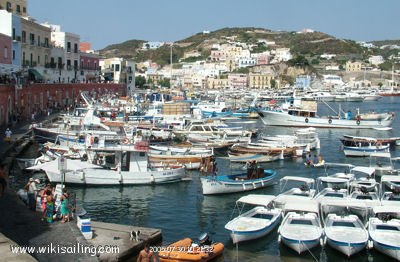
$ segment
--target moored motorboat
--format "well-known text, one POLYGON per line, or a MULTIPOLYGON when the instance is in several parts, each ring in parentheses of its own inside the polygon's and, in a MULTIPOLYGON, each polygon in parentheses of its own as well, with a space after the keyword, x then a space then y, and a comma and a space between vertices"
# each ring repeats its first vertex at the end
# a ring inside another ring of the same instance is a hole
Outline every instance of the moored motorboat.
POLYGON ((368 224, 368 230, 371 241, 370 246, 384 254, 388 255, 398 261, 400 260, 400 210, 398 206, 382 205, 384 206, 377 206, 373 208, 374 217, 370 217, 368 224))
POLYGON ((274 208, 272 202, 276 196, 268 195, 248 195, 242 197, 236 201, 236 209, 239 213, 239 215, 225 225, 225 229, 230 230, 230 235, 234 244, 239 242, 252 240, 266 235, 272 231, 278 224, 281 218, 281 209, 274 208), (254 208, 242 213, 242 211, 245 205, 249 205, 254 208))
POLYGON ((221 194, 239 192, 248 191, 257 189, 265 187, 273 184, 274 179, 277 175, 276 171, 272 170, 265 170, 261 168, 256 168, 258 169, 249 170, 245 173, 234 174, 230 175, 222 175, 202 177, 201 180, 202 186, 202 190, 204 195, 215 194, 221 194))
POLYGON ((286 213, 278 230, 279 236, 278 242, 279 241, 294 250, 299 254, 303 252, 311 249, 321 244, 321 238, 323 234, 323 230, 320 222, 318 202, 311 200, 304 200, 302 197, 297 200, 286 204, 282 212, 286 213))

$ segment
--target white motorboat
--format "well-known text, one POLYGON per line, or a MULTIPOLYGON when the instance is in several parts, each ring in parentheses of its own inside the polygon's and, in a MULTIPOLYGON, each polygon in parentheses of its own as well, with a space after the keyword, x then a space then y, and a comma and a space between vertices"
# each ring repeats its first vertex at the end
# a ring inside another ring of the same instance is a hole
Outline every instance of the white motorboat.
POLYGON ((361 95, 357 93, 349 92, 344 92, 346 93, 341 93, 336 95, 335 97, 335 101, 338 102, 360 102, 364 101, 364 96, 361 95))
POLYGON ((395 169, 392 160, 391 153, 389 152, 377 152, 375 153, 371 153, 370 156, 370 166, 375 168, 375 176, 380 177, 384 175, 397 175, 399 171, 395 169))
POLYGON ((382 152, 386 153, 390 152, 390 146, 389 144, 385 145, 378 145, 374 144, 376 145, 362 146, 363 145, 357 146, 344 146, 343 149, 345 156, 358 157, 366 157, 378 152, 382 152))
POLYGON ((327 186, 319 191, 319 192, 314 198, 317 202, 321 202, 325 199, 344 199, 348 197, 349 180, 345 178, 332 177, 328 176, 326 177, 318 177, 317 180, 317 186, 326 184, 325 185, 327 186))
POLYGON ((335 101, 335 99, 336 95, 330 94, 332 93, 321 91, 317 91, 319 92, 315 92, 308 94, 307 94, 303 96, 303 100, 308 100, 319 101, 330 102, 335 101))
POLYGON ((307 200, 307 201, 300 197, 297 201, 289 202, 285 204, 283 211, 285 215, 278 230, 279 236, 278 241, 286 245, 297 252, 298 254, 311 249, 321 244, 321 238, 323 234, 323 230, 320 222, 318 202, 311 200, 307 200))
POLYGON ((394 120, 394 115, 392 114, 385 119, 375 120, 362 120, 361 118, 353 117, 346 112, 345 117, 339 116, 331 116, 321 117, 317 116, 317 103, 314 101, 303 101, 295 99, 292 104, 272 109, 260 109, 259 112, 262 122, 268 126, 284 126, 307 127, 334 128, 370 129, 377 128, 387 127, 391 126, 394 120))
POLYGON ((251 195, 244 196, 237 200, 235 209, 239 212, 239 216, 228 222, 225 226, 226 229, 230 231, 230 235, 234 244, 239 242, 253 240, 264 236, 271 232, 279 223, 281 219, 281 209, 274 208, 272 202, 276 197, 272 195, 251 195), (241 213, 245 205, 256 206, 244 213, 241 213))
POLYGON ((86 150, 87 154, 87 161, 64 159, 66 166, 63 172, 61 171, 58 159, 28 168, 32 170, 43 170, 46 174, 51 182, 62 182, 75 184, 98 185, 115 185, 148 184, 167 183, 181 181, 185 174, 185 169, 181 166, 170 166, 158 168, 149 168, 147 155, 148 145, 141 142, 139 144, 131 145, 126 145, 110 146, 102 148, 89 148, 86 150))
POLYGON ((364 202, 356 200, 352 201, 345 199, 326 199, 320 203, 322 215, 327 214, 324 220, 324 229, 325 237, 324 242, 349 257, 363 250, 367 245, 369 236, 364 224, 357 215, 349 214, 343 215, 343 209, 348 211, 349 208, 356 208, 366 211, 366 215, 368 210, 364 202), (332 213, 337 210, 342 210, 340 214, 332 213))
POLYGON ((315 180, 311 178, 291 176, 286 176, 280 179, 279 187, 281 193, 275 198, 274 202, 277 207, 284 207, 286 203, 293 202, 294 200, 303 199, 307 200, 313 198, 316 192, 315 188, 315 180))
POLYGON ((375 216, 370 218, 368 224, 368 230, 370 238, 372 242, 370 247, 374 247, 378 251, 391 257, 400 262, 400 210, 398 206, 392 206, 384 205, 382 206, 377 206, 373 208, 373 212, 375 216))
POLYGON ((234 174, 230 175, 225 175, 209 176, 200 178, 202 185, 202 190, 204 195, 217 194, 222 194, 240 192, 254 190, 269 186, 273 184, 274 180, 277 175, 276 171, 272 170, 266 170, 259 168, 255 171, 249 171, 249 170, 245 173, 234 174))
POLYGON ((384 205, 388 205, 393 206, 395 205, 400 207, 400 176, 396 175, 385 175, 381 177, 380 189, 381 195, 381 204, 384 205))

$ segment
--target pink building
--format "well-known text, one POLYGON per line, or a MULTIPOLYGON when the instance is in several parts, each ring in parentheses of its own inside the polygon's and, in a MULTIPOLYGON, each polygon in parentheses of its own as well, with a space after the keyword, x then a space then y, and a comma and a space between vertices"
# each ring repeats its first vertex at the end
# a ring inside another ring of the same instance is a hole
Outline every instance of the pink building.
POLYGON ((226 60, 226 56, 227 56, 225 52, 226 51, 216 50, 211 50, 211 61, 224 61, 226 60))
POLYGON ((234 88, 244 88, 248 87, 248 75, 246 74, 229 74, 228 77, 228 83, 229 87, 234 88))
POLYGON ((11 37, 0 33, 0 64, 12 64, 12 41, 11 37))
POLYGON ((81 75, 85 76, 85 77, 87 81, 96 80, 96 79, 99 75, 98 68, 99 70, 99 56, 98 54, 88 53, 80 53, 80 67, 81 75))
POLYGON ((270 57, 267 55, 261 54, 263 55, 259 55, 257 58, 257 65, 268 65, 270 61, 270 57))

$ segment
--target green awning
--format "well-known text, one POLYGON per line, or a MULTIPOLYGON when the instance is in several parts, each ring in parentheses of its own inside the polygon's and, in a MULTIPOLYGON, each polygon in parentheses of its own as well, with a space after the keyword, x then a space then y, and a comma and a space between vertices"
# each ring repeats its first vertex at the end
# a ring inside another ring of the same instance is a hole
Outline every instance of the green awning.
POLYGON ((35 79, 36 80, 43 80, 43 76, 35 69, 28 69, 29 74, 33 75, 35 79))

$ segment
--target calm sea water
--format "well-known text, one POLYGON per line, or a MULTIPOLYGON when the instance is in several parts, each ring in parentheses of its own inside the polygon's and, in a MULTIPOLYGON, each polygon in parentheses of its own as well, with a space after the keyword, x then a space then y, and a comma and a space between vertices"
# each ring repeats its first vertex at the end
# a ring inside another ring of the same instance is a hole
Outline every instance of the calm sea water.
MULTIPOLYGON (((290 249, 278 243, 276 230, 267 236, 247 243, 240 243, 237 247, 233 245, 229 237, 229 233, 224 229, 224 225, 229 221, 237 199, 249 193, 244 193, 216 196, 203 196, 198 172, 190 172, 192 180, 173 184, 150 186, 94 187, 70 187, 71 190, 76 192, 78 201, 88 212, 93 220, 139 226, 160 228, 163 232, 164 245, 186 237, 196 238, 203 232, 209 232, 213 240, 223 242, 226 247, 224 254, 218 261, 379 261, 389 261, 389 258, 373 250, 369 251, 364 251, 349 259, 329 247, 313 249, 310 253, 305 253, 300 256, 290 249)), ((355 111, 358 106, 362 112, 369 111, 391 111, 396 112, 397 118, 391 131, 328 129, 318 129, 321 145, 320 152, 328 162, 337 162, 364 165, 369 165, 369 158, 346 158, 341 149, 340 137, 344 134, 362 136, 385 137, 400 136, 399 126, 400 108, 400 98, 394 97, 386 97, 377 102, 351 103, 341 103, 342 109, 355 111)), ((265 168, 274 169, 278 172, 279 178, 288 175, 311 177, 316 177, 324 174, 324 169, 308 168, 303 165, 304 159, 298 158, 291 160, 286 160, 265 164, 265 168)), ((270 135, 279 134, 293 134, 296 128, 266 127, 260 121, 244 127, 259 128, 261 133, 270 135)), ((226 160, 218 159, 221 173, 226 173, 233 169, 240 169, 241 165, 231 166, 226 160)), ((267 188, 251 192, 259 194, 279 194, 279 184, 267 188)), ((319 115, 331 114, 330 110, 323 104, 319 104, 319 115)), ((391 153, 396 157, 400 150, 395 150, 391 153)), ((338 104, 330 103, 334 109, 338 109, 338 104)))

